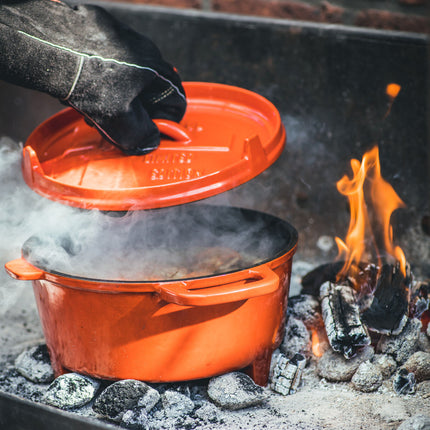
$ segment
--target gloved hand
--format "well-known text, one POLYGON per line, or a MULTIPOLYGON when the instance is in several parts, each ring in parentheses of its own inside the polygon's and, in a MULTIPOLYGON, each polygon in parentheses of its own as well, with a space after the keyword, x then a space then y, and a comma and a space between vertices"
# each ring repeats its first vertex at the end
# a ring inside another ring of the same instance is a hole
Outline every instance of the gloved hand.
POLYGON ((179 122, 183 116, 186 108, 185 93, 179 76, 170 65, 163 60, 157 47, 148 39, 121 23, 101 8, 94 6, 79 6, 71 7, 58 1, 42 0, 2 0, 0 4, 0 79, 22 86, 48 93, 83 114, 88 123, 95 126, 105 138, 128 154, 144 154, 157 148, 159 144, 159 131, 150 118, 162 118, 179 122))

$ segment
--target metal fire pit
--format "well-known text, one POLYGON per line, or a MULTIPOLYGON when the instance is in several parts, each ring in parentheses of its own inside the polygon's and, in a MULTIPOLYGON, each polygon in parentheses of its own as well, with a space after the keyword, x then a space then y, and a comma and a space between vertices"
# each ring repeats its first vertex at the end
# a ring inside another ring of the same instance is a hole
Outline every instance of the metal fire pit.
MULTIPOLYGON (((176 66, 184 80, 216 82, 239 86, 259 93, 273 102, 280 112, 287 131, 287 146, 279 160, 259 177, 233 190, 211 199, 215 203, 234 205, 271 213, 291 222, 299 231, 300 241, 296 257, 312 261, 331 261, 337 252, 334 248, 323 250, 316 245, 321 236, 342 236, 346 233, 349 217, 346 200, 336 191, 335 182, 346 173, 350 173, 349 162, 351 158, 361 159, 362 154, 375 144, 379 145, 383 177, 391 184, 407 206, 393 215, 395 241, 402 246, 415 274, 422 277, 430 277, 430 180, 428 35, 381 31, 340 26, 267 19, 109 3, 103 3, 105 7, 138 30, 152 38, 168 60, 176 66), (386 85, 393 82, 402 87, 389 112, 390 101, 385 92, 386 85)), ((58 102, 44 95, 1 83, 0 114, 0 135, 23 141, 38 124, 63 107, 58 102)), ((93 428, 113 428, 107 424, 87 422, 68 413, 0 393, 0 427, 27 429, 58 427, 70 429, 93 428)), ((19 318, 12 308, 3 318, 19 318)))

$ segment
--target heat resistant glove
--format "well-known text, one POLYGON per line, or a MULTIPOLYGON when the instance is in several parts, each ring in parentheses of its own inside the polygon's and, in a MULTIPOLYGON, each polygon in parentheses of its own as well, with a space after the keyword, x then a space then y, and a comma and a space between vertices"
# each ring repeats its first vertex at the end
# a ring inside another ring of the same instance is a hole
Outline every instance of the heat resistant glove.
POLYGON ((84 115, 87 122, 96 127, 102 136, 128 154, 138 155, 147 153, 157 148, 160 139, 158 129, 150 118, 162 118, 179 122, 183 116, 186 108, 185 93, 178 75, 170 65, 164 61, 157 47, 148 39, 121 23, 100 7, 83 5, 72 7, 59 1, 41 0, 2 0, 0 4, 0 78, 11 83, 50 94, 84 115))

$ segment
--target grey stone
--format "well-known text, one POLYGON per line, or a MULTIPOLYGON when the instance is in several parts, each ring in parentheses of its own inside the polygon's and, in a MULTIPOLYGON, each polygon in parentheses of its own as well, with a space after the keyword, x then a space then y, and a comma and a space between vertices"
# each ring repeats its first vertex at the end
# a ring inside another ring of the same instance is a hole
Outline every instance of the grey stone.
POLYGON ((149 421, 147 413, 144 407, 137 407, 133 409, 126 411, 122 416, 120 424, 121 427, 134 430, 149 430, 149 421))
POLYGON ((429 398, 430 396, 430 380, 427 380, 417 384, 416 389, 417 394, 426 398, 429 398))
POLYGON ((300 353, 310 357, 311 349, 311 342, 310 335, 303 321, 297 319, 289 316, 285 329, 285 335, 282 343, 279 349, 289 359, 293 358, 296 353, 300 353))
POLYGON ((417 351, 419 343, 419 337, 422 325, 420 320, 415 319, 410 319, 400 334, 395 336, 382 336, 377 346, 377 351, 383 353, 392 355, 398 364, 403 364, 413 353, 417 351))
POLYGON ((411 356, 402 366, 409 372, 414 373, 416 381, 419 382, 430 379, 430 353, 421 351, 418 351, 411 356))
POLYGON ((233 372, 213 378, 209 381, 208 388, 208 396, 219 406, 226 409, 235 410, 244 408, 260 404, 266 400, 266 395, 263 388, 255 384, 253 380, 248 376, 240 372, 233 372))
POLYGON ((193 401, 187 396, 179 392, 171 390, 167 390, 161 395, 161 399, 165 414, 169 418, 185 416, 189 414, 193 411, 195 405, 193 401))
POLYGON ((368 392, 372 392, 377 390, 381 386, 383 381, 383 377, 379 367, 375 365, 368 361, 361 363, 356 372, 353 376, 351 380, 352 384, 357 391, 368 392))
POLYGON ((53 381, 55 377, 53 369, 52 369, 49 355, 47 347, 44 343, 22 352, 15 360, 15 367, 20 374, 29 380, 36 383, 49 383, 53 381))
POLYGON ((108 386, 97 398, 93 406, 93 410, 100 415, 107 417, 115 421, 120 421, 124 413, 136 407, 140 401, 152 388, 143 382, 129 379, 118 381, 108 386))
POLYGON ((352 359, 347 359, 341 354, 337 353, 330 349, 331 350, 326 351, 317 364, 317 371, 320 376, 330 381, 334 381, 338 382, 345 381, 350 381, 360 365, 362 363, 373 358, 374 354, 374 349, 370 346, 366 346, 357 352, 357 353, 352 359))
POLYGON ((421 414, 417 414, 404 421, 398 428, 398 430, 426 430, 430 429, 430 416, 421 414))
POLYGON ((60 376, 54 380, 47 390, 42 399, 43 403, 62 409, 72 409, 81 407, 90 402, 94 397, 99 387, 99 382, 96 381, 88 377, 75 373, 69 373, 60 376))
POLYGON ((143 407, 147 413, 148 412, 151 411, 153 407, 157 404, 160 399, 160 395, 158 391, 152 387, 148 386, 148 389, 138 401, 137 406, 139 407, 143 407))
POLYGON ((395 372, 397 368, 397 364, 393 357, 389 355, 385 354, 376 354, 373 359, 372 362, 374 364, 378 367, 381 372, 383 379, 387 379, 395 372))
POLYGON ((427 336, 425 332, 420 332, 418 342, 418 349, 425 352, 429 352, 430 354, 430 340, 428 336, 427 336))
POLYGON ((220 421, 220 412, 216 405, 206 401, 195 411, 194 415, 201 420, 206 423, 216 423, 220 421))

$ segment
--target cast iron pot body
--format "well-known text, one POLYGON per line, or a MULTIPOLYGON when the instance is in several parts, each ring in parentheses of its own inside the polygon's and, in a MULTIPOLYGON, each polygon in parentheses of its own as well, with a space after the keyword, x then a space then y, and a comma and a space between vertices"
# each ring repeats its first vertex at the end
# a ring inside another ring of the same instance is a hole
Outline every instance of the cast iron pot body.
MULTIPOLYGON (((255 266, 211 276, 170 281, 124 281, 91 279, 49 271, 26 259, 33 242, 29 239, 23 247, 23 257, 5 264, 7 271, 14 278, 32 281, 39 314, 54 369, 57 375, 70 370, 102 379, 134 379, 152 382, 170 382, 205 378, 235 370, 246 368, 257 384, 266 385, 272 351, 280 344, 283 335, 292 261, 297 244, 297 232, 290 224, 276 217, 255 211, 217 206, 195 206, 180 213, 177 223, 192 212, 194 218, 202 220, 194 230, 185 227, 174 239, 183 246, 193 242, 205 228, 215 229, 220 239, 225 231, 231 232, 245 221, 259 226, 245 247, 255 247, 261 240, 268 241, 269 255, 259 257, 255 266)), ((159 228, 162 229, 163 217, 159 217, 159 228)))

